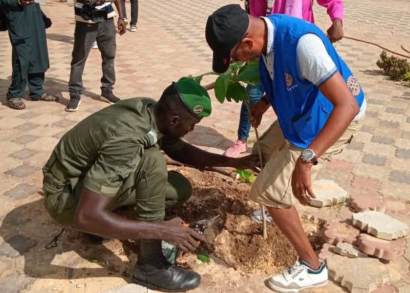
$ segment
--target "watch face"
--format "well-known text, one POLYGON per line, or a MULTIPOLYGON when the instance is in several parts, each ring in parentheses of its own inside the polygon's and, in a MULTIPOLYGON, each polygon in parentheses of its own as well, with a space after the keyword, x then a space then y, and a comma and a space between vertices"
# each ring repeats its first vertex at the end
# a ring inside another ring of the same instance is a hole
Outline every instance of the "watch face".
POLYGON ((310 149, 306 149, 302 151, 302 155, 301 156, 303 160, 303 161, 308 162, 310 162, 315 156, 314 152, 310 149))

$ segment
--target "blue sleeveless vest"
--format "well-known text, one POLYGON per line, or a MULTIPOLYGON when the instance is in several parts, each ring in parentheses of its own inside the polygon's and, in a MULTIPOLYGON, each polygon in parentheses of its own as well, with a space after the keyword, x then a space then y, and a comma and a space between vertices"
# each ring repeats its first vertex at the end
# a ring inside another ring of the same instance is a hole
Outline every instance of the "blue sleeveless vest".
POLYGON ((294 145, 301 148, 307 148, 319 133, 321 131, 333 109, 333 105, 325 97, 313 83, 300 78, 297 61, 297 45, 300 38, 305 35, 310 33, 315 34, 321 38, 329 55, 335 64, 339 72, 343 77, 360 107, 364 99, 364 94, 360 86, 350 70, 345 63, 339 56, 331 43, 326 36, 318 27, 303 20, 283 15, 276 15, 267 16, 274 26, 274 82, 271 78, 262 57, 260 59, 260 75, 267 95, 271 104, 275 111, 284 135, 287 140, 294 145))

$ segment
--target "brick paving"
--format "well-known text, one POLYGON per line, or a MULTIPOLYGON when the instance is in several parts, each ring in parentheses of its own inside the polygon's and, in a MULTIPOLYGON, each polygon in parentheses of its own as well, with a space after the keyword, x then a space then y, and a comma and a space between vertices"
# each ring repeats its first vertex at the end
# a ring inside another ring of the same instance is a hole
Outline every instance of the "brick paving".
MULTIPOLYGON (((76 123, 108 104, 99 101, 101 70, 101 62, 98 50, 91 51, 84 73, 85 90, 79 113, 68 113, 63 110, 68 100, 67 85, 69 74, 74 27, 73 4, 50 0, 42 6, 44 11, 53 21, 53 25, 47 32, 51 67, 46 74, 46 90, 61 97, 59 103, 27 102, 27 110, 18 112, 0 105, 0 193, 2 201, 0 208, 0 286, 2 292, 99 292, 125 284, 129 280, 118 274, 107 276, 106 266, 91 261, 90 251, 71 251, 69 243, 63 243, 51 252, 44 252, 43 248, 60 230, 44 213, 39 192, 42 180, 41 168, 60 137, 76 123)), ((334 46, 353 70, 363 87, 368 99, 368 110, 362 130, 350 146, 333 161, 320 170, 317 178, 333 180, 350 194, 376 196, 385 206, 384 211, 409 225, 410 185, 410 88, 389 80, 382 75, 375 64, 382 49, 375 47, 345 39, 334 46)), ((211 53, 204 39, 204 27, 208 15, 221 5, 241 2, 232 0, 151 1, 140 0, 140 15, 137 32, 117 37, 116 74, 115 94, 124 99, 138 96, 158 99, 163 89, 181 76, 193 75, 211 71, 211 53)), ((410 50, 410 4, 408 0, 365 0, 359 1, 345 0, 345 36, 368 40, 400 52, 401 45, 410 50)), ((198 146, 221 153, 236 139, 239 104, 219 104, 215 99, 213 116, 205 120, 186 139, 198 146)), ((385 266, 393 277, 388 285, 370 288, 376 292, 389 292, 392 286, 396 292, 410 292, 409 242, 407 238, 406 254, 385 266)), ((0 41, 3 45, 0 54, 0 101, 4 104, 11 73, 11 50, 7 33, 0 32, 0 41)), ((270 292, 263 284, 263 276, 246 276, 246 292, 270 292)), ((309 207, 302 210, 328 220, 341 217, 344 211, 330 208, 317 210, 309 207)), ((109 262, 118 265, 118 270, 130 270, 133 266, 125 256, 115 256, 102 249, 109 262)), ((319 26, 326 30, 330 24, 325 10, 315 5, 316 19, 319 26)), ((332 281, 327 288, 311 292, 345 292, 332 281)), ((275 114, 269 113, 264 119, 261 129, 267 129, 275 114)), ((216 280, 209 280, 197 292, 211 292, 207 284, 216 280)), ((354 260, 349 260, 348 267, 356 267, 354 260)), ((203 83, 211 82, 213 78, 207 77, 203 83)), ((224 282, 214 288, 222 290, 224 282)), ((233 276, 242 276, 238 273, 231 272, 233 276)), ((375 272, 368 276, 378 276, 375 272)))

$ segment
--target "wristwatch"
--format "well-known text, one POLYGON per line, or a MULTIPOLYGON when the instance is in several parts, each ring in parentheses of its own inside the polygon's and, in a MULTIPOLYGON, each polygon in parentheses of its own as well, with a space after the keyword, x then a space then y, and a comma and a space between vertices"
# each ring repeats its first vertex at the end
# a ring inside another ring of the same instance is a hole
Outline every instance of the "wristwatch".
POLYGON ((317 165, 318 163, 316 156, 316 155, 312 149, 311 149, 308 148, 303 150, 300 157, 301 157, 302 161, 307 162, 309 162, 313 164, 313 165, 317 165))

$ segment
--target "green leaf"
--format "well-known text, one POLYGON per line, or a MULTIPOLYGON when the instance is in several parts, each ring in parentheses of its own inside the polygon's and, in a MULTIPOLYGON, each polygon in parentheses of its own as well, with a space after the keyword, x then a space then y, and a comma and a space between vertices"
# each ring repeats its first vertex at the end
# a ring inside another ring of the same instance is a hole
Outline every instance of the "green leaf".
POLYGON ((210 262, 210 257, 206 255, 202 254, 198 254, 197 257, 199 260, 205 263, 209 264, 210 262))
POLYGON ((256 84, 260 82, 259 67, 259 63, 257 62, 250 62, 241 68, 237 77, 238 80, 243 82, 248 83, 256 84))
POLYGON ((214 89, 216 97, 220 103, 223 103, 225 99, 230 80, 230 76, 232 72, 232 68, 230 68, 224 73, 223 73, 216 79, 214 89))
POLYGON ((234 170, 238 175, 239 173, 239 181, 242 183, 253 183, 255 179, 255 178, 254 174, 246 170, 234 170))
POLYGON ((204 75, 202 75, 195 77, 194 80, 196 83, 201 84, 201 83, 203 76, 204 75))
POLYGON ((236 102, 242 101, 248 99, 247 93, 245 87, 243 86, 238 82, 233 82, 229 84, 226 95, 226 99, 230 101, 230 99, 232 99, 236 102))

